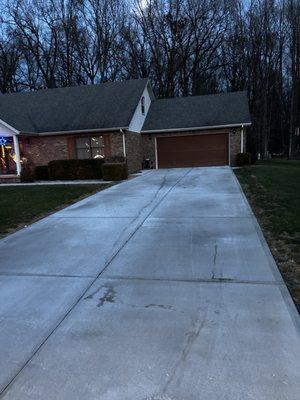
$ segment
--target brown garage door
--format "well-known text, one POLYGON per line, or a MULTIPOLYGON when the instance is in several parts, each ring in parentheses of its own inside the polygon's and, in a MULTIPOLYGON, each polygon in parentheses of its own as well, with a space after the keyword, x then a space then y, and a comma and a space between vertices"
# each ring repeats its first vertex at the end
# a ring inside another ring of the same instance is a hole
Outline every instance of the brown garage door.
POLYGON ((221 134, 208 134, 184 136, 162 137, 157 137, 157 148, 158 166, 159 168, 182 167, 205 166, 219 166, 228 164, 228 133, 223 133, 221 134))

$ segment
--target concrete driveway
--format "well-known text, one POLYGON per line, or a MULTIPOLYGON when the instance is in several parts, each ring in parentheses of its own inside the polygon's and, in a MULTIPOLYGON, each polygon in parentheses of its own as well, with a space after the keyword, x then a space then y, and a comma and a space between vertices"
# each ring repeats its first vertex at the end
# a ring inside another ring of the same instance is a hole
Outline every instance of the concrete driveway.
POLYGON ((149 171, 139 177, 96 194, 0 241, 0 398, 7 400, 187 400, 300 400, 300 341, 298 316, 257 223, 231 170, 222 167, 149 171))

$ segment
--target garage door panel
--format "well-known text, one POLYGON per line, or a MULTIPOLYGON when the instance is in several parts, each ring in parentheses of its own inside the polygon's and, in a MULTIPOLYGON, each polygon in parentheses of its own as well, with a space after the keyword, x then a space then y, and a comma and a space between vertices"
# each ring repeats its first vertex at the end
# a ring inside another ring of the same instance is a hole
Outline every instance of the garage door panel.
POLYGON ((161 168, 199 166, 207 166, 228 165, 228 134, 224 134, 214 134, 186 136, 162 137, 157 138, 157 144, 158 166, 161 168))

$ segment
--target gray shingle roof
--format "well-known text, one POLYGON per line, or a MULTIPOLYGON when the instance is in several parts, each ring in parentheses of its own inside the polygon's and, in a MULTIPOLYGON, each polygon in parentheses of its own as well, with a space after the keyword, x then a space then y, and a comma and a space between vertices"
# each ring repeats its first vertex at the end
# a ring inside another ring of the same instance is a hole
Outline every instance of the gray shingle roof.
POLYGON ((172 98, 170 99, 160 99, 153 102, 146 118, 142 131, 163 130, 186 128, 190 128, 240 124, 251 122, 246 92, 233 92, 231 93, 225 93, 208 95, 172 98))
POLYGON ((128 127, 143 91, 148 81, 147 79, 132 80, 94 85, 39 90, 34 92, 29 92, 0 95, 0 119, 23 133, 33 133, 67 131, 91 129, 103 129, 128 127))

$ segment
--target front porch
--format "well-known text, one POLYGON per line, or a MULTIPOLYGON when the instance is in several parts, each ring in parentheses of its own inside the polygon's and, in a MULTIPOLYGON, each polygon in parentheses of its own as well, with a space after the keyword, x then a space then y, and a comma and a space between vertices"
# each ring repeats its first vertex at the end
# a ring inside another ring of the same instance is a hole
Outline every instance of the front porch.
POLYGON ((18 138, 17 134, 12 134, 0 132, 0 183, 18 182, 20 181, 21 167, 21 163, 20 150, 18 138))

